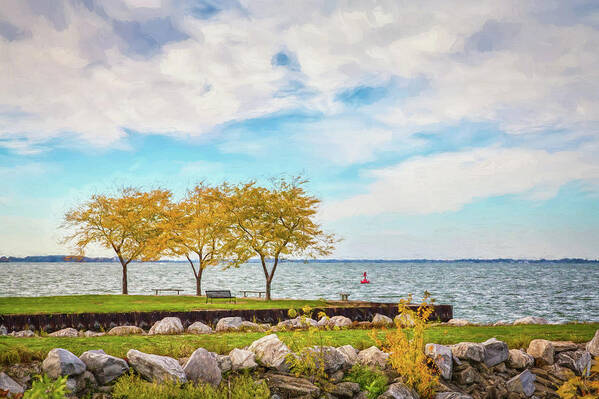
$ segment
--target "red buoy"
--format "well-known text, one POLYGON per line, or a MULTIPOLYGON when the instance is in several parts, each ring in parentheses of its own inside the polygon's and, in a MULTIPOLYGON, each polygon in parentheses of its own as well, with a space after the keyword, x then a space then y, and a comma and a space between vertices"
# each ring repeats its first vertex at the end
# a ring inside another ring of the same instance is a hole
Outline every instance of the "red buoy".
POLYGON ((367 278, 367 272, 364 272, 363 275, 363 279, 361 280, 361 284, 369 284, 370 282, 367 278))

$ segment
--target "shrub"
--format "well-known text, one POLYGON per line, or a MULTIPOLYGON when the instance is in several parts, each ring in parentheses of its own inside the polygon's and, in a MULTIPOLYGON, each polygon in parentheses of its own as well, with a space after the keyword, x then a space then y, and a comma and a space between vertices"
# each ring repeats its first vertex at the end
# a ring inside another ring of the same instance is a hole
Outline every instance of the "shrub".
POLYGON ((591 369, 591 374, 588 378, 574 377, 565 382, 557 391, 560 398, 565 399, 574 399, 578 398, 593 399, 599 399, 599 363, 596 363, 591 369))
POLYGON ((352 368, 347 375, 344 380, 357 383, 360 385, 361 390, 368 392, 368 399, 374 399, 384 392, 388 383, 388 378, 382 371, 363 366, 356 364, 352 368))
POLYGON ((33 382, 31 389, 25 392, 24 397, 26 399, 63 399, 68 392, 66 385, 68 376, 61 377, 55 380, 50 379, 46 374, 42 376, 38 376, 38 379, 33 382))

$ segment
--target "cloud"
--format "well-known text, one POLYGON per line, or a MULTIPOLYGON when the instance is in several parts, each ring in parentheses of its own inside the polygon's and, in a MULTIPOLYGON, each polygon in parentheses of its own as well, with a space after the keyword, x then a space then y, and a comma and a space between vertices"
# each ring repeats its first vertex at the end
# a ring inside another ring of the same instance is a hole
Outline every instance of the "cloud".
POLYGON ((336 220, 361 215, 376 215, 388 213, 395 213, 407 215, 420 215, 458 210, 465 205, 478 199, 512 194, 521 195, 533 200, 541 200, 553 197, 564 184, 577 180, 597 183, 599 179, 599 165, 590 148, 585 152, 564 151, 551 153, 546 151, 511 148, 484 148, 475 150, 413 158, 393 166, 369 171, 374 180, 367 188, 366 192, 343 200, 325 203, 321 212, 322 220, 336 220))

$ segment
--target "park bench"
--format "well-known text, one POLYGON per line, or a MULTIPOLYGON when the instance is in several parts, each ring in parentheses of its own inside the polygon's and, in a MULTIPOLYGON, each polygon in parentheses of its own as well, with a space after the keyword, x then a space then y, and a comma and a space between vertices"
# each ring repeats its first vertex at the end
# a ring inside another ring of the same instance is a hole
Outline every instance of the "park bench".
POLYGON ((350 293, 345 293, 342 292, 338 294, 341 296, 341 301, 348 301, 348 296, 349 298, 350 293))
POLYGON ((229 290, 207 290, 205 291, 206 297, 206 303, 208 303, 208 299, 212 299, 211 300, 212 303, 214 298, 218 298, 229 299, 229 302, 235 301, 236 304, 236 297, 231 295, 231 291, 229 290))
POLYGON ((264 293, 265 295, 265 291, 246 290, 241 290, 242 294, 243 292, 243 297, 247 297, 248 292, 249 293, 253 294, 257 294, 260 299, 264 293))
POLYGON ((155 293, 156 297, 157 296, 159 292, 177 292, 177 295, 179 295, 181 291, 185 291, 182 289, 154 289, 155 293))

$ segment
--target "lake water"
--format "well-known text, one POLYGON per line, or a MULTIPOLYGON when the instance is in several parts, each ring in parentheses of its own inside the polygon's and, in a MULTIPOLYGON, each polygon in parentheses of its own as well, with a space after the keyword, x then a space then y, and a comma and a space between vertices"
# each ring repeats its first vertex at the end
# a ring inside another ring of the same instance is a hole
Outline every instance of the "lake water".
MULTIPOLYGON (((529 315, 541 316, 555 322, 575 320, 582 321, 599 321, 599 263, 574 264, 558 263, 484 263, 462 262, 440 263, 431 262, 421 263, 392 262, 388 263, 348 262, 344 263, 282 263, 277 270, 272 285, 272 293, 274 298, 312 298, 339 299, 338 292, 349 292, 352 299, 386 302, 395 302, 412 292, 417 299, 427 289, 439 303, 453 304, 455 317, 478 322, 491 322, 499 320, 510 320, 529 315), (371 284, 361 286, 360 281, 363 271, 367 271, 371 284)), ((121 289, 121 265, 116 263, 1 263, 0 296, 33 296, 83 294, 119 294, 121 289)), ((151 294, 153 288, 182 288, 186 294, 195 294, 195 280, 187 263, 135 263, 128 266, 129 292, 133 294, 151 294)), ((235 293, 241 290, 264 290, 264 276, 260 264, 250 263, 237 269, 223 270, 216 268, 205 269, 202 289, 229 289, 235 293)))

